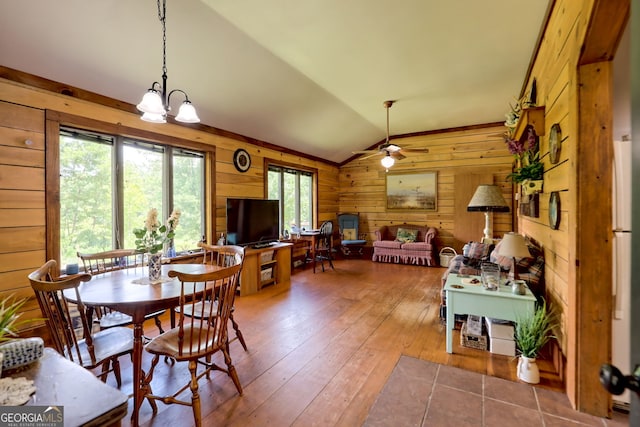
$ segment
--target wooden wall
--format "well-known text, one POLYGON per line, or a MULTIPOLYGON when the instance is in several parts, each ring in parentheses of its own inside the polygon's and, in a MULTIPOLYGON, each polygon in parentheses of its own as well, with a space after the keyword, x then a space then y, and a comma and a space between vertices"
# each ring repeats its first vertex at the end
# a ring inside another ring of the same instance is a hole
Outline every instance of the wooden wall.
POLYGON ((612 257, 611 241, 612 137, 612 97, 611 62, 628 16, 629 0, 590 0, 581 2, 558 0, 554 5, 526 85, 529 89, 535 77, 537 84, 538 104, 545 107, 545 134, 541 139, 541 153, 549 151, 549 129, 557 122, 562 130, 560 161, 553 165, 547 155, 544 159, 544 190, 540 197, 540 218, 518 217, 519 229, 542 244, 546 259, 545 277, 548 300, 560 316, 561 326, 556 332, 560 348, 566 359, 566 367, 559 367, 565 372, 567 393, 576 409, 603 417, 610 413, 610 397, 598 382, 598 366, 611 360, 611 297, 612 257), (557 231, 549 227, 549 199, 551 192, 560 193, 560 223, 557 231))
POLYGON ((142 122, 138 114, 22 84, 0 77, 0 298, 9 294, 32 297, 26 317, 41 317, 26 275, 42 265, 52 255, 46 253, 45 160, 45 111, 55 111, 85 119, 95 120, 124 129, 135 129, 150 138, 157 136, 160 141, 170 137, 215 146, 215 176, 209 178, 215 185, 215 217, 211 222, 215 233, 225 232, 226 197, 264 197, 264 160, 267 158, 318 170, 318 221, 335 218, 338 205, 338 166, 332 164, 229 137, 170 123, 161 125, 142 122), (246 149, 252 157, 251 168, 245 173, 238 172, 233 165, 232 156, 237 147, 246 149), (27 139, 33 144, 24 144, 27 139))
MULTIPOLYGON (((370 241, 375 239, 374 232, 383 225, 405 223, 430 226, 438 229, 437 247, 452 246, 459 252, 467 239, 455 234, 455 225, 461 213, 455 211, 456 189, 454 184, 456 175, 492 175, 492 183, 500 186, 507 203, 512 207, 512 184, 505 179, 512 170, 513 158, 509 153, 501 135, 506 129, 500 124, 484 125, 413 136, 392 138, 391 142, 403 147, 413 147, 428 148, 428 153, 407 153, 406 158, 396 162, 388 173, 437 171, 437 209, 433 211, 387 211, 385 201, 386 170, 380 163, 381 155, 365 159, 357 158, 342 166, 339 173, 340 195, 340 212, 359 212, 361 232, 367 233, 370 241)), ((494 237, 500 237, 505 233, 513 230, 512 221, 513 209, 508 213, 493 213, 494 237)), ((481 238, 484 225, 484 214, 477 211, 478 224, 476 241, 481 238)))
MULTIPOLYGON (((29 273, 44 263, 45 255, 45 168, 44 112, 38 109, 0 102, 0 298, 11 295, 16 298, 33 298, 33 294, 26 278, 29 273)), ((36 303, 32 299, 24 316, 30 318, 39 317, 40 313, 36 303)))

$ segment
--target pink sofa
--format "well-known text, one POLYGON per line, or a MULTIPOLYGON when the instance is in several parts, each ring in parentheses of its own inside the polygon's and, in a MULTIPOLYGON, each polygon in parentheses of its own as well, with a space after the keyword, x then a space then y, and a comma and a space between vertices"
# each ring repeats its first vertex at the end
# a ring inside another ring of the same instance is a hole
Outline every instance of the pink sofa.
POLYGON ((435 239, 437 235, 437 230, 432 227, 420 226, 408 224, 394 225, 383 226, 376 232, 376 239, 373 243, 373 261, 382 262, 410 264, 419 265, 434 266, 438 265, 435 258, 436 251, 435 244, 435 239), (417 232, 415 241, 404 242, 397 240, 398 228, 417 232))

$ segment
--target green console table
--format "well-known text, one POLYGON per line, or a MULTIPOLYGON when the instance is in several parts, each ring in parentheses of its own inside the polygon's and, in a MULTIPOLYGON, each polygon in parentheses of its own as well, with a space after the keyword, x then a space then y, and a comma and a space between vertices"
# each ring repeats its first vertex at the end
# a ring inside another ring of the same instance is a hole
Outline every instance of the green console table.
POLYGON ((507 285, 501 285, 497 291, 486 291, 481 284, 470 284, 470 280, 474 278, 480 280, 480 276, 473 276, 453 274, 449 274, 445 286, 447 306, 446 329, 446 353, 453 353, 453 331, 455 324, 455 314, 470 314, 498 319, 514 321, 518 318, 534 311, 536 298, 527 287, 526 295, 516 295, 511 292, 511 287, 507 285))

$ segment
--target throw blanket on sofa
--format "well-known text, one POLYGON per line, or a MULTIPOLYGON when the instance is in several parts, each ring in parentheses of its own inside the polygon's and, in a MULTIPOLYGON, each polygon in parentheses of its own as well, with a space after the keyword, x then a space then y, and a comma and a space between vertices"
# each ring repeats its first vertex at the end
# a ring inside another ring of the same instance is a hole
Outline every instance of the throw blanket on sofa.
POLYGON ((382 226, 376 233, 376 239, 373 243, 374 250, 372 260, 379 262, 400 263, 407 264, 433 266, 437 265, 435 259, 436 252, 434 242, 437 232, 436 228, 430 227, 404 224, 402 225, 396 225, 382 226))

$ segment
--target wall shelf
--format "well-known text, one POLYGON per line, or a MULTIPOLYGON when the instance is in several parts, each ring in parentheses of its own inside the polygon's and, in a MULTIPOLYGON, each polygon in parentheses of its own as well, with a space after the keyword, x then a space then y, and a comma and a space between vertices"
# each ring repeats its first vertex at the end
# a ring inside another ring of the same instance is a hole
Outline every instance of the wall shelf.
POLYGON ((525 131, 528 126, 531 125, 538 136, 541 136, 545 134, 545 106, 540 106, 538 107, 531 107, 523 109, 522 113, 515 128, 513 136, 514 139, 520 141, 526 137, 525 131))

